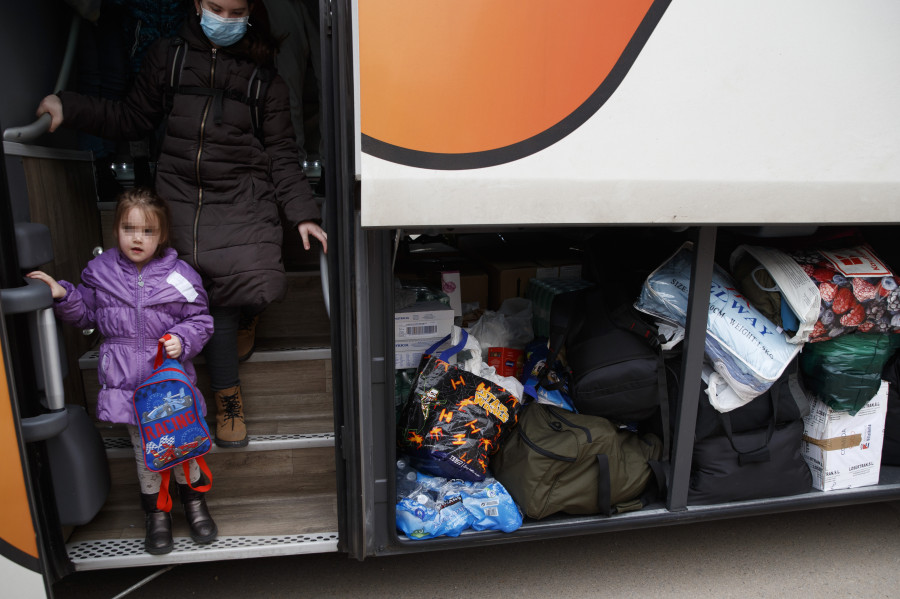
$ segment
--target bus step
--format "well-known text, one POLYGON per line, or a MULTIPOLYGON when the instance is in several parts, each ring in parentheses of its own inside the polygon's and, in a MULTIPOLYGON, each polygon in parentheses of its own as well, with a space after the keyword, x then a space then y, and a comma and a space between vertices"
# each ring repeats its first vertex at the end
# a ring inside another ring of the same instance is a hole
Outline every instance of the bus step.
MULTIPOLYGON (((222 449, 213 444, 210 453, 235 453, 253 451, 265 451, 334 447, 334 433, 321 433, 319 434, 271 434, 249 435, 250 442, 246 447, 222 449)), ((134 454, 129 437, 104 437, 103 441, 108 459, 132 458, 134 454)))
POLYGON ((249 536, 244 535, 220 537, 212 543, 205 545, 196 544, 188 537, 175 537, 175 548, 171 553, 163 555, 151 555, 145 552, 143 538, 79 541, 67 545, 67 553, 77 571, 97 570, 111 568, 135 567, 250 558, 333 552, 338 551, 338 532, 322 532, 313 534, 249 536))

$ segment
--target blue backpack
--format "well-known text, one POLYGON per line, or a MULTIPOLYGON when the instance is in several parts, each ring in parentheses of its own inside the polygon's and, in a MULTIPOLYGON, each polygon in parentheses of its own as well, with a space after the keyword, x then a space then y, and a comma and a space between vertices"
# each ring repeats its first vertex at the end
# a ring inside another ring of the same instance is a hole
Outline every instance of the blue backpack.
MULTIPOLYGON (((206 492, 211 488, 212 476, 203 456, 211 450, 211 437, 206 423, 197 406, 198 392, 177 360, 164 358, 163 344, 159 343, 153 372, 135 391, 133 397, 133 407, 140 431, 146 468, 163 474, 156 508, 165 511, 170 511, 172 502, 168 492, 170 472, 173 467, 180 464, 190 486, 189 461, 196 459, 201 470, 206 476, 208 483, 197 487, 191 486, 195 491, 206 492)), ((170 335, 164 337, 167 341, 170 335)))

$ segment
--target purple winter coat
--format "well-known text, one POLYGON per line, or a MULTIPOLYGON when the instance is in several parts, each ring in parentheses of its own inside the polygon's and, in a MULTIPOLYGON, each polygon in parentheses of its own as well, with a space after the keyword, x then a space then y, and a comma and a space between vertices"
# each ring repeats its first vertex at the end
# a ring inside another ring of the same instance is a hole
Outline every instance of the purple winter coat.
MULTIPOLYGON (((170 247, 164 250, 162 257, 151 260, 139 274, 135 265, 116 248, 107 251, 90 261, 81 274, 82 283, 77 287, 66 281, 58 281, 67 291, 64 298, 55 302, 54 310, 59 320, 81 328, 97 327, 102 335, 98 372, 100 386, 96 417, 103 421, 137 425, 132 402, 134 390, 150 375, 160 339, 166 332, 179 336, 184 350, 179 359, 192 382, 196 384, 196 373, 190 360, 199 353, 213 332, 213 321, 208 312, 208 299, 199 275, 184 262, 178 259, 176 251, 170 247)), ((206 414, 205 403, 201 395, 198 402, 201 413, 206 414)))

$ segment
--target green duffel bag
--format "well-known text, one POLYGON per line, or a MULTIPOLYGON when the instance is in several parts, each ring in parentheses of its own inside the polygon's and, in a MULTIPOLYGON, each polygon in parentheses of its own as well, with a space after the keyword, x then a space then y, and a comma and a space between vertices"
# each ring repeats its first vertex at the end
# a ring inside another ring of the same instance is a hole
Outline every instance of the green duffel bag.
POLYGON ((529 518, 540 519, 555 513, 608 515, 640 509, 660 497, 665 487, 663 465, 659 460, 662 454, 662 442, 653 434, 640 435, 629 430, 621 429, 602 417, 572 413, 559 408, 532 402, 523 408, 517 425, 491 461, 491 470, 529 518))

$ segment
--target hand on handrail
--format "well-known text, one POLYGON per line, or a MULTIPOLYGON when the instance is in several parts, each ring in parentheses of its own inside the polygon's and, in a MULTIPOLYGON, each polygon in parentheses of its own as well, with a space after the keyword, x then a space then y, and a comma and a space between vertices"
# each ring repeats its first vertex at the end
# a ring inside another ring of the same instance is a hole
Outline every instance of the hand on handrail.
POLYGON ((64 118, 63 113, 63 109, 59 96, 52 94, 45 97, 41 102, 36 112, 39 118, 45 114, 51 115, 51 120, 48 131, 52 133, 62 124, 64 118))
MULTIPOLYGON (((62 108, 60 103, 58 121, 54 123, 55 115, 48 110, 43 110, 39 107, 38 112, 39 118, 30 124, 20 127, 11 127, 3 130, 3 140, 22 143, 30 143, 48 131, 54 131, 62 122, 62 108)), ((54 89, 58 90, 63 89, 68 80, 74 58, 75 50, 81 19, 78 14, 73 14, 66 48, 59 74, 54 89)), ((44 106, 50 95, 42 101, 40 106, 44 106)), ((58 102, 59 98, 55 96, 51 96, 58 102)))

